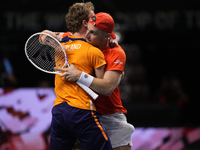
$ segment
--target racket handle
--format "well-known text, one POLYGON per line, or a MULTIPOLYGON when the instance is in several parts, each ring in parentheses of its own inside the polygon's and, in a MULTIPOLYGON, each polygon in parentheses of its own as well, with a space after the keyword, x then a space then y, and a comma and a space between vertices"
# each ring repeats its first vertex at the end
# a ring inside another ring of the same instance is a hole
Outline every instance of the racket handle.
POLYGON ((86 92, 87 92, 95 101, 98 96, 97 94, 88 87, 85 85, 77 81, 76 83, 86 92))

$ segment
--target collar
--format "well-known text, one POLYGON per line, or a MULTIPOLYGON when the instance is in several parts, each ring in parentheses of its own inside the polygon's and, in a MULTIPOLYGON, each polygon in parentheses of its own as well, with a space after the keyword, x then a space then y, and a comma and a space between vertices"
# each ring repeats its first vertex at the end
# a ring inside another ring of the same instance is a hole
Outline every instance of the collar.
POLYGON ((79 40, 87 42, 86 41, 86 40, 82 38, 76 37, 76 38, 72 36, 68 37, 70 36, 67 36, 63 38, 62 39, 60 42, 64 42, 65 43, 69 41, 74 41, 79 40))

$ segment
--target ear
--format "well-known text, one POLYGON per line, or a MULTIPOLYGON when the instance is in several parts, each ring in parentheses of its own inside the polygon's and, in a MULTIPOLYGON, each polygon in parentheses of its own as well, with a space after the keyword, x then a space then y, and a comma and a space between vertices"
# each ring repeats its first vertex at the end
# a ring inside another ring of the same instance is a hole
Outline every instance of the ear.
POLYGON ((84 20, 83 19, 82 23, 84 27, 87 27, 88 21, 84 20))
POLYGON ((110 33, 106 33, 105 38, 109 40, 110 40, 111 36, 110 37, 110 33))

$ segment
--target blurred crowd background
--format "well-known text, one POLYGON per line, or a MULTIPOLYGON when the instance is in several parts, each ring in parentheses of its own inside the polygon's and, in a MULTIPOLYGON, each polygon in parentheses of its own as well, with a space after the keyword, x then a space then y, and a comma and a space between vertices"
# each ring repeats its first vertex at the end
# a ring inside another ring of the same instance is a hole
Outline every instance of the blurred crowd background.
MULTIPOLYGON (((125 67, 125 75, 119 86, 124 107, 128 110, 128 121, 137 126, 200 126, 199 118, 200 112, 199 105, 198 77, 199 63, 198 58, 200 46, 200 10, 198 0, 183 1, 177 0, 134 0, 136 1, 125 0, 121 1, 117 0, 92 0, 95 7, 95 12, 106 12, 111 14, 115 21, 115 27, 114 31, 117 36, 119 43, 125 51, 127 56, 127 61, 125 67)), ((43 87, 54 87, 54 75, 48 74, 40 71, 33 66, 27 59, 24 52, 25 42, 32 34, 46 29, 63 32, 68 30, 66 26, 64 17, 68 10, 69 6, 76 2, 82 1, 44 0, 17 0, 13 1, 9 0, 1 0, 0 12, 0 87, 5 88, 17 88, 24 87, 28 88, 43 87)))

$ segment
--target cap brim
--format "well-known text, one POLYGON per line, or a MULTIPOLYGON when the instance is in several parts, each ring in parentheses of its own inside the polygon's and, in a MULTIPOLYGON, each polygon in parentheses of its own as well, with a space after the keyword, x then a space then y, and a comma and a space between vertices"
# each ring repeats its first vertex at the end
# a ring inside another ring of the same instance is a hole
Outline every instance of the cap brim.
POLYGON ((112 39, 116 39, 116 36, 113 32, 111 33, 110 34, 112 38, 112 39))

